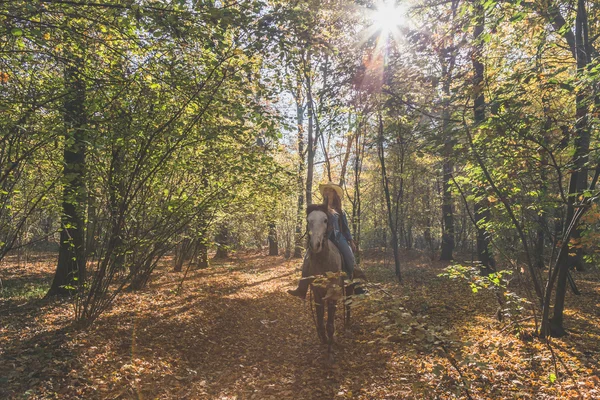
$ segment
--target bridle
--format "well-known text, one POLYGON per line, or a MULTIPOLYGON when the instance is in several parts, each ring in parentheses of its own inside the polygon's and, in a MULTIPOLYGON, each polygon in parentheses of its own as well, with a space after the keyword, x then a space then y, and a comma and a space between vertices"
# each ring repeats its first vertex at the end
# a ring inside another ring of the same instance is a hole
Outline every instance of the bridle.
MULTIPOLYGON (((328 238, 326 233, 321 240, 321 247, 324 247, 325 243, 325 242, 328 238)), ((311 240, 308 240, 308 249, 311 249, 312 251, 312 242, 311 240)), ((309 239, 310 239, 310 234, 308 230, 308 228, 304 236, 308 235, 309 239)))

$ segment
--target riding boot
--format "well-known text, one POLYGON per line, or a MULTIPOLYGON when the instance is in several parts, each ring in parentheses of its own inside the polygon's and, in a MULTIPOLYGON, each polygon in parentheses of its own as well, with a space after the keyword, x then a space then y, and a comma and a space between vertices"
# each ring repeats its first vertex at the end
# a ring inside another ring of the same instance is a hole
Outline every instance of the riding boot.
MULTIPOLYGON (((358 267, 354 267, 354 279, 358 279, 364 281, 362 282, 366 282, 368 281, 366 276, 363 270, 358 267)), ((359 284, 357 284, 354 288, 354 294, 358 295, 367 293, 366 289, 364 288, 359 284)))
POLYGON ((291 295, 296 296, 302 299, 305 299, 309 286, 313 279, 311 278, 302 278, 299 282, 298 286, 296 289, 286 291, 291 295))
POLYGON ((305 256, 302 269, 302 279, 300 279, 297 289, 286 291, 291 295, 296 296, 302 299, 305 299, 310 284, 313 280, 312 278, 308 278, 309 274, 308 267, 308 258, 309 257, 305 256))

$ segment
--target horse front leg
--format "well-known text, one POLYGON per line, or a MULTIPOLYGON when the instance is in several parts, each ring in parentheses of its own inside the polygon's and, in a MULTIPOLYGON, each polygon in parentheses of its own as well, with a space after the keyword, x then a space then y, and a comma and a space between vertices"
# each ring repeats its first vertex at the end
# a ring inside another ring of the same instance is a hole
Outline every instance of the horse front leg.
POLYGON ((336 309, 336 301, 329 300, 328 302, 327 300, 328 308, 327 333, 328 339, 328 352, 331 356, 332 352, 332 348, 334 340, 334 324, 336 309))
POLYGON ((323 344, 327 343, 327 339, 324 322, 324 303, 323 296, 320 290, 316 289, 318 290, 313 290, 315 303, 316 315, 317 333, 319 338, 323 344))

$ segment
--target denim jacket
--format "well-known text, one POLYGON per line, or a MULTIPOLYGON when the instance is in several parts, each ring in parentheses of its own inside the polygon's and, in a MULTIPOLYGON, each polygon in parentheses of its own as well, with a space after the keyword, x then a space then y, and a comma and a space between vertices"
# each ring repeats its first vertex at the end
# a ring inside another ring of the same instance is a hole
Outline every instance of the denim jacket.
POLYGON ((330 239, 335 243, 339 243, 341 236, 343 236, 348 243, 353 240, 349 227, 347 217, 345 211, 340 214, 336 213, 332 214, 333 222, 333 229, 330 235, 330 239))

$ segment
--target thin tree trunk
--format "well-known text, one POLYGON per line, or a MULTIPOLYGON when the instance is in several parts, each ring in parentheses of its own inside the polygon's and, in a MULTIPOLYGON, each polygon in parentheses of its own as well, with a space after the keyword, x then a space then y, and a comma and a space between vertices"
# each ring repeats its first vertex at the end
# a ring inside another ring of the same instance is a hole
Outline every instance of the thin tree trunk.
POLYGON ((198 268, 202 269, 204 268, 208 268, 209 266, 208 253, 208 247, 206 241, 206 239, 203 234, 202 236, 199 240, 198 247, 198 268))
MULTIPOLYGON (((476 13, 476 24, 474 28, 474 46, 473 50, 472 61, 474 72, 473 84, 474 102, 474 124, 476 127, 485 121, 485 99, 483 89, 484 75, 485 71, 482 59, 483 42, 481 38, 484 30, 485 18, 483 5, 477 3, 474 5, 476 13)), ((491 253, 490 244, 490 236, 485 227, 490 218, 490 213, 487 202, 485 193, 480 193, 482 199, 475 204, 474 216, 476 221, 477 237, 477 248, 478 258, 482 265, 482 273, 488 273, 495 270, 495 261, 491 253)))
MULTIPOLYGON (((537 219, 538 225, 536 234, 535 257, 535 266, 539 269, 545 269, 545 264, 544 252, 545 246, 545 232, 547 228, 547 216, 546 218, 547 207, 543 204, 537 219)), ((547 184, 547 179, 546 168, 548 161, 548 154, 544 149, 540 149, 540 156, 541 165, 540 176, 540 190, 542 199, 546 198, 548 189, 547 184)), ((548 142, 547 137, 552 125, 552 120, 548 116, 544 124, 543 140, 546 145, 548 142)))
MULTIPOLYGON (((591 103, 592 95, 592 90, 577 91, 576 100, 576 107, 575 144, 576 150, 575 167, 578 172, 577 193, 581 193, 587 188, 588 182, 588 168, 587 164, 589 159, 590 135, 588 123, 588 107, 591 103)), ((578 72, 583 74, 588 67, 592 60, 592 50, 589 43, 588 30, 588 20, 585 2, 584 0, 579 0, 578 5, 576 25, 580 28, 575 30, 577 55, 577 64, 578 72)), ((578 247, 575 251, 570 251, 569 254, 576 253, 570 259, 571 266, 578 271, 584 271, 584 262, 583 258, 584 252, 582 247, 578 247)), ((582 235, 582 230, 578 227, 573 233, 573 238, 575 242, 579 242, 582 235)))
MULTIPOLYGON (((572 207, 574 211, 573 215, 565 229, 561 240, 561 244, 555 264, 554 268, 550 268, 549 273, 549 278, 546 285, 543 302, 542 325, 540 331, 540 335, 544 337, 550 334, 554 336, 561 336, 567 333, 562 326, 554 325, 554 321, 549 319, 549 312, 553 286, 559 274, 564 273, 568 278, 568 268, 561 267, 568 264, 568 255, 570 238, 574 230, 593 199, 600 196, 600 192, 596 192, 590 197, 585 199, 576 207, 572 207)), ((594 191, 600 175, 600 164, 597 164, 594 176, 590 184, 589 190, 594 191)), ((570 183, 575 184, 573 178, 570 183)))
POLYGON ((362 129, 361 123, 357 124, 356 133, 354 138, 355 142, 354 182, 354 194, 353 199, 352 222, 353 236, 357 247, 357 251, 355 255, 356 263, 360 264, 360 250, 361 216, 361 201, 360 182, 360 178, 362 167, 362 156, 364 153, 364 140, 361 141, 360 129, 362 129))
POLYGON ((304 192, 305 188, 304 183, 305 156, 304 145, 304 128, 303 124, 304 116, 304 107, 302 103, 302 82, 299 76, 298 78, 295 99, 296 103, 298 136, 297 141, 299 162, 298 160, 297 190, 298 194, 295 233, 295 245, 293 257, 296 258, 301 258, 304 251, 302 242, 304 222, 304 192))
MULTIPOLYGON (((442 184, 442 238, 440 260, 449 261, 453 259, 453 253, 455 246, 455 235, 453 202, 451 189, 452 187, 452 177, 454 166, 452 161, 453 145, 453 139, 450 127, 450 122, 451 114, 450 110, 451 100, 451 85, 456 58, 453 39, 450 44, 440 56, 440 63, 442 67, 442 92, 443 100, 442 123, 442 133, 444 142, 442 167, 443 171, 442 184)), ((452 1, 452 13, 454 19, 458 5, 458 1, 452 1)))
POLYGON ((191 238, 184 238, 181 243, 177 246, 176 251, 175 261, 174 272, 180 272, 183 270, 183 266, 185 262, 193 258, 194 254, 193 255, 196 245, 196 240, 192 240, 191 238))
MULTIPOLYGON (((346 150, 342 164, 341 168, 340 179, 340 187, 344 187, 346 179, 345 180, 347 168, 352 148, 352 145, 354 141, 355 132, 348 137, 348 141, 346 145, 346 150)), ((348 132, 352 132, 351 112, 348 115, 348 132)))
MULTIPOLYGON (((312 110, 314 113, 313 118, 315 130, 314 139, 315 150, 320 139, 327 175, 329 181, 333 182, 331 171, 331 165, 328 154, 328 150, 331 133, 329 133, 327 143, 325 140, 324 134, 320 127, 319 118, 322 112, 323 104, 324 104, 322 90, 319 96, 319 105, 316 111, 313 106, 312 110)), ((329 73, 329 57, 326 53, 324 64, 321 70, 321 74, 323 81, 323 92, 327 87, 327 80, 329 73)), ((307 80, 308 86, 308 90, 311 101, 313 101, 312 92, 312 80, 307 80)))
POLYGON ((94 256, 96 250, 97 236, 97 227, 98 223, 97 218, 97 213, 96 200, 94 196, 87 196, 87 204, 88 208, 87 213, 86 240, 85 248, 86 256, 86 260, 94 256))
POLYGON ((392 237, 392 246, 394 254, 395 270, 396 275, 399 281, 402 281, 400 266, 398 245, 397 228, 393 220, 392 208, 388 180, 385 165, 385 151, 383 143, 384 142, 383 127, 383 123, 381 115, 379 115, 379 124, 378 151, 382 175, 382 183, 384 191, 387 208, 388 220, 388 224, 392 237))

